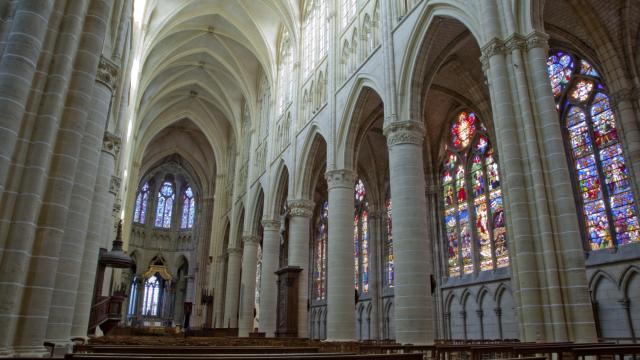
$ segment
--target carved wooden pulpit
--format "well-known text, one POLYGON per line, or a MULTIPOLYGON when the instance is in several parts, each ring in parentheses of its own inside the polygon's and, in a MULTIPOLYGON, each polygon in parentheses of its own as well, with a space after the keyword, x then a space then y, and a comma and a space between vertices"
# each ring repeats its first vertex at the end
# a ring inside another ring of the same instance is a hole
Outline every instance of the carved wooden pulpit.
POLYGON ((275 272, 278 277, 278 296, 276 337, 297 337, 298 310, 298 282, 299 274, 302 269, 296 266, 287 266, 275 272))

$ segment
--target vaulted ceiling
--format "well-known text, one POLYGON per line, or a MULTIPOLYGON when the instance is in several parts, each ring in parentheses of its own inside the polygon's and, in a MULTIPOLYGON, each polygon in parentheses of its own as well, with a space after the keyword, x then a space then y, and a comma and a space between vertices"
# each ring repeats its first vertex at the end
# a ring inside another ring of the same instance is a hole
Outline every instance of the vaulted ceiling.
POLYGON ((138 153, 142 152, 164 128, 177 121, 188 119, 203 132, 217 156, 222 154, 230 138, 239 136, 243 98, 247 102, 251 113, 255 113, 258 83, 263 75, 272 84, 275 79, 279 38, 286 29, 294 38, 298 37, 296 24, 299 18, 300 5, 298 0, 233 0, 136 0, 134 11, 134 58, 132 70, 132 88, 134 96, 135 121, 132 128, 138 153))

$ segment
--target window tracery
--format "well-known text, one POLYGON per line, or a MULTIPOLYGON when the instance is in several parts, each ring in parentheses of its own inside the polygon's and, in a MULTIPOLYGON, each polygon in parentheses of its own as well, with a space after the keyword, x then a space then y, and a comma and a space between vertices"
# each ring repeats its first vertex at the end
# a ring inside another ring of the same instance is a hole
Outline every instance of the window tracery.
POLYGON ((640 232, 636 200, 632 190, 622 144, 620 143, 616 117, 607 94, 607 89, 600 75, 591 63, 574 54, 563 51, 552 51, 547 60, 547 69, 556 105, 562 124, 565 142, 570 156, 575 187, 581 208, 583 227, 588 238, 588 247, 592 250, 611 248, 640 241, 640 232))
POLYGON ((163 228, 167 229, 171 227, 172 211, 173 207, 173 203, 175 199, 175 192, 173 184, 169 181, 165 181, 162 185, 158 193, 156 212, 155 226, 159 228, 163 228))
POLYGON ((292 99, 293 89, 293 53, 289 35, 285 32, 281 46, 279 67, 278 80, 278 108, 279 114, 282 114, 292 99))
POLYGON ((181 222, 181 229, 190 229, 193 227, 195 215, 195 201, 193 191, 191 186, 187 186, 183 194, 183 202, 181 222))
POLYGON ((142 311, 143 315, 148 316, 158 316, 161 298, 161 284, 160 279, 157 275, 153 275, 145 281, 144 285, 143 304, 142 311))
POLYGON ((145 183, 140 189, 136 197, 135 207, 134 212, 134 223, 145 224, 146 222, 146 216, 149 197, 149 184, 145 183))
POLYGON ((445 237, 447 246, 448 268, 449 276, 455 276, 493 269, 508 266, 509 262, 506 237, 507 237, 498 166, 495 153, 490 143, 485 126, 473 112, 462 111, 456 118, 450 128, 450 137, 444 162, 442 175, 444 210, 445 237))
POLYGON ((354 232, 353 236, 354 246, 354 274, 355 272, 354 283, 355 289, 361 294, 368 294, 369 288, 369 227, 368 203, 366 199, 366 190, 363 181, 358 179, 355 185, 354 196, 355 207, 354 222, 354 232))
POLYGON ((303 24, 303 76, 305 78, 311 74, 311 70, 319 63, 326 53, 328 25, 326 20, 327 10, 326 0, 313 0, 308 2, 305 16, 303 24))
POLYGON ((327 272, 327 251, 328 229, 328 203, 326 200, 322 205, 319 211, 316 222, 313 252, 313 296, 314 300, 326 300, 327 272))

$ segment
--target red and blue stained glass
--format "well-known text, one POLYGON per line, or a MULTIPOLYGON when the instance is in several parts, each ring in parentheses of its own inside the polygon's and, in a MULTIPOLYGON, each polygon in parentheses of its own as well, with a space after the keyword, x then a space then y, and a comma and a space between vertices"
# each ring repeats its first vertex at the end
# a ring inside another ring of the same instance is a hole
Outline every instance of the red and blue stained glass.
POLYGON ((386 264, 385 268, 386 276, 386 287, 394 287, 395 279, 395 259, 393 249, 392 222, 392 202, 390 197, 388 197, 386 203, 386 249, 385 256, 386 264))
POLYGON ((561 52, 557 52, 550 56, 547 61, 547 68, 554 96, 556 99, 560 96, 570 80, 573 72, 574 64, 572 57, 568 54, 561 52))
POLYGON ((366 201, 366 190, 364 184, 360 178, 356 182, 354 192, 355 211, 354 218, 354 231, 353 235, 354 249, 354 287, 362 294, 368 294, 369 288, 369 240, 368 217, 368 205, 366 201))
POLYGON ((326 297, 326 266, 328 230, 328 203, 326 200, 320 209, 316 227, 314 242, 314 252, 313 273, 312 275, 313 281, 314 300, 324 300, 326 297))
POLYGON ((632 191, 623 150, 619 140, 615 115, 610 105, 610 100, 606 93, 606 88, 594 67, 586 60, 561 52, 556 52, 548 57, 548 64, 557 62, 560 58, 571 58, 571 68, 574 61, 579 62, 580 66, 579 74, 566 73, 563 83, 567 95, 557 94, 555 90, 557 79, 555 69, 559 67, 549 67, 549 78, 558 104, 565 104, 564 108, 558 108, 563 117, 563 121, 570 150, 580 201, 582 206, 584 223, 589 245, 592 250, 604 249, 640 241, 640 230, 638 226, 637 207, 634 195, 632 191))
POLYGON ((457 276, 471 273, 476 270, 483 271, 509 265, 506 237, 506 228, 504 223, 499 173, 494 151, 487 136, 485 127, 475 114, 468 112, 461 112, 456 118, 452 127, 451 140, 443 165, 442 175, 444 210, 444 223, 448 257, 448 276, 457 276), (473 262, 478 258, 478 264, 473 262))

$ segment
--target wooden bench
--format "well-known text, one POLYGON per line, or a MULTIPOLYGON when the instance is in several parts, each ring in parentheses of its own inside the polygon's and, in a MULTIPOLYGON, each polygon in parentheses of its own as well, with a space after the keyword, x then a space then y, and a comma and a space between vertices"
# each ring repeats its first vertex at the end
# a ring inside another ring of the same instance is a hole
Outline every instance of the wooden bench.
POLYGON ((168 360, 191 360, 195 359, 230 360, 246 359, 255 360, 265 359, 268 360, 325 360, 329 359, 348 360, 423 360, 423 355, 418 353, 408 354, 355 354, 335 353, 311 354, 226 354, 199 356, 195 355, 171 354, 160 355, 126 354, 121 353, 115 354, 101 354, 77 353, 75 354, 68 354, 64 359, 73 360, 95 360, 118 359, 126 358, 136 360, 151 360, 155 359, 168 360))
POLYGON ((629 344, 625 345, 613 344, 606 344, 608 345, 603 345, 587 347, 581 347, 572 349, 573 358, 577 360, 580 359, 584 359, 588 356, 595 356, 599 359, 606 356, 607 358, 614 359, 617 357, 619 360, 623 360, 625 356, 629 356, 634 360, 640 359, 640 344, 629 344))
POLYGON ((305 353, 319 353, 319 347, 291 347, 269 346, 161 346, 139 345, 81 345, 76 347, 76 353, 87 353, 98 354, 102 353, 111 354, 145 354, 149 355, 162 354, 236 354, 240 353, 244 354, 305 353))

